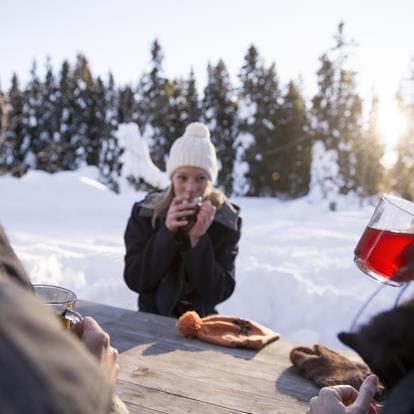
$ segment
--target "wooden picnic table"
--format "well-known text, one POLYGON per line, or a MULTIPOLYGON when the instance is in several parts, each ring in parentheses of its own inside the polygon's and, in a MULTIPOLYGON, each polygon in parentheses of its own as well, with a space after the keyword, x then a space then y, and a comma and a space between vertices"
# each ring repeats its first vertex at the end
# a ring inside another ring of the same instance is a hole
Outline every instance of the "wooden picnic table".
POLYGON ((206 343, 196 339, 183 338, 176 329, 176 319, 83 301, 79 301, 77 308, 83 315, 89 315, 95 318, 111 336, 111 342, 120 352, 120 370, 117 393, 129 408, 131 414, 178 413, 219 414, 254 413, 294 414, 306 412, 310 398, 318 393, 317 387, 299 375, 291 365, 288 355, 293 345, 281 339, 268 345, 258 352, 249 350, 222 347, 206 343))

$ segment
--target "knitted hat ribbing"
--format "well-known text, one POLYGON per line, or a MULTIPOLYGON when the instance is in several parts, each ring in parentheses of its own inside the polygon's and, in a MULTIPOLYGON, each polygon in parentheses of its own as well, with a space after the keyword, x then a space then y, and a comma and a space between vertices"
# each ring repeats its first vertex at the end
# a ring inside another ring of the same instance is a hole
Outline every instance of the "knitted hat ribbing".
POLYGON ((218 173, 218 168, 215 148, 210 139, 210 133, 206 125, 195 121, 187 126, 183 136, 174 141, 170 151, 169 157, 166 164, 167 173, 170 178, 176 169, 183 166, 191 166, 204 169, 209 175, 214 184, 218 173))

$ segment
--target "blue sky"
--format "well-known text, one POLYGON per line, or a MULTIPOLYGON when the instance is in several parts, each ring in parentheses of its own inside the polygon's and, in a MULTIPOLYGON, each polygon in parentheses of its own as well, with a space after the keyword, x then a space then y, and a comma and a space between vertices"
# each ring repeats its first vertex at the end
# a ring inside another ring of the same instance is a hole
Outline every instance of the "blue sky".
POLYGON ((340 21, 345 21, 345 34, 358 43, 351 65, 359 74, 359 90, 364 97, 368 97, 374 87, 383 102, 384 122, 392 132, 391 105, 394 94, 402 77, 407 75, 411 58, 414 54, 414 27, 412 20, 414 5, 413 0, 350 0, 346 1, 328 0, 257 0, 253 1, 239 0, 117 0, 73 0, 69 1, 55 0, 0 0, 2 20, 0 27, 0 83, 7 88, 13 71, 17 72, 24 83, 34 58, 42 68, 47 55, 51 57, 53 66, 58 69, 64 58, 73 63, 77 53, 82 52, 89 58, 93 74, 105 75, 111 69, 118 83, 135 83, 148 62, 151 42, 158 37, 165 54, 164 66, 167 77, 186 76, 193 67, 201 88, 206 80, 206 67, 208 62, 216 63, 219 58, 223 58, 235 83, 245 54, 251 44, 256 45, 267 64, 274 62, 283 85, 291 79, 303 78, 304 92, 309 97, 315 92, 319 56, 333 46, 333 36, 340 21))

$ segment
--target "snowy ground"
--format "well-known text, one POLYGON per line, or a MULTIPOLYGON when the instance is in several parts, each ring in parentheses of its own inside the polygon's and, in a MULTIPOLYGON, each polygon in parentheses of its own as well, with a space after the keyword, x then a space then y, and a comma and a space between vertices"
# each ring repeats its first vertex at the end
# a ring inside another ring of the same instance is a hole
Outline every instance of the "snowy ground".
MULTIPOLYGON (((242 316, 258 321, 281 333, 283 338, 298 343, 320 342, 339 349, 344 349, 336 339, 336 333, 349 327, 359 308, 379 285, 375 281, 359 272, 353 264, 353 249, 372 211, 370 206, 361 208, 340 203, 337 212, 331 212, 325 205, 306 198, 289 202, 272 199, 239 198, 231 200, 241 206, 244 223, 239 256, 237 260, 237 286, 233 297, 218 307, 221 313, 242 316)), ((96 172, 92 167, 83 170, 52 175, 35 170, 21 179, 0 177, 0 221, 4 226, 15 249, 35 283, 53 283, 73 289, 81 298, 136 310, 136 294, 128 290, 122 278, 124 246, 123 234, 133 201, 142 199, 143 193, 129 193, 121 196, 110 192, 95 180, 96 172)), ((392 306, 400 289, 385 287, 364 312, 361 322, 378 311, 392 306)), ((413 295, 410 286, 403 298, 413 295)))

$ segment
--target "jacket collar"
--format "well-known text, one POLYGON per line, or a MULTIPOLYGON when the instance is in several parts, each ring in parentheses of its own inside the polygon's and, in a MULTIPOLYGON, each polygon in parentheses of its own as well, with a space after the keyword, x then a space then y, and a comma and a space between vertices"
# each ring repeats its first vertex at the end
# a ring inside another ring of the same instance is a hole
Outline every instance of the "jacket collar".
POLYGON ((239 207, 233 204, 225 203, 217 210, 215 216, 214 221, 215 221, 235 231, 239 231, 239 207))

